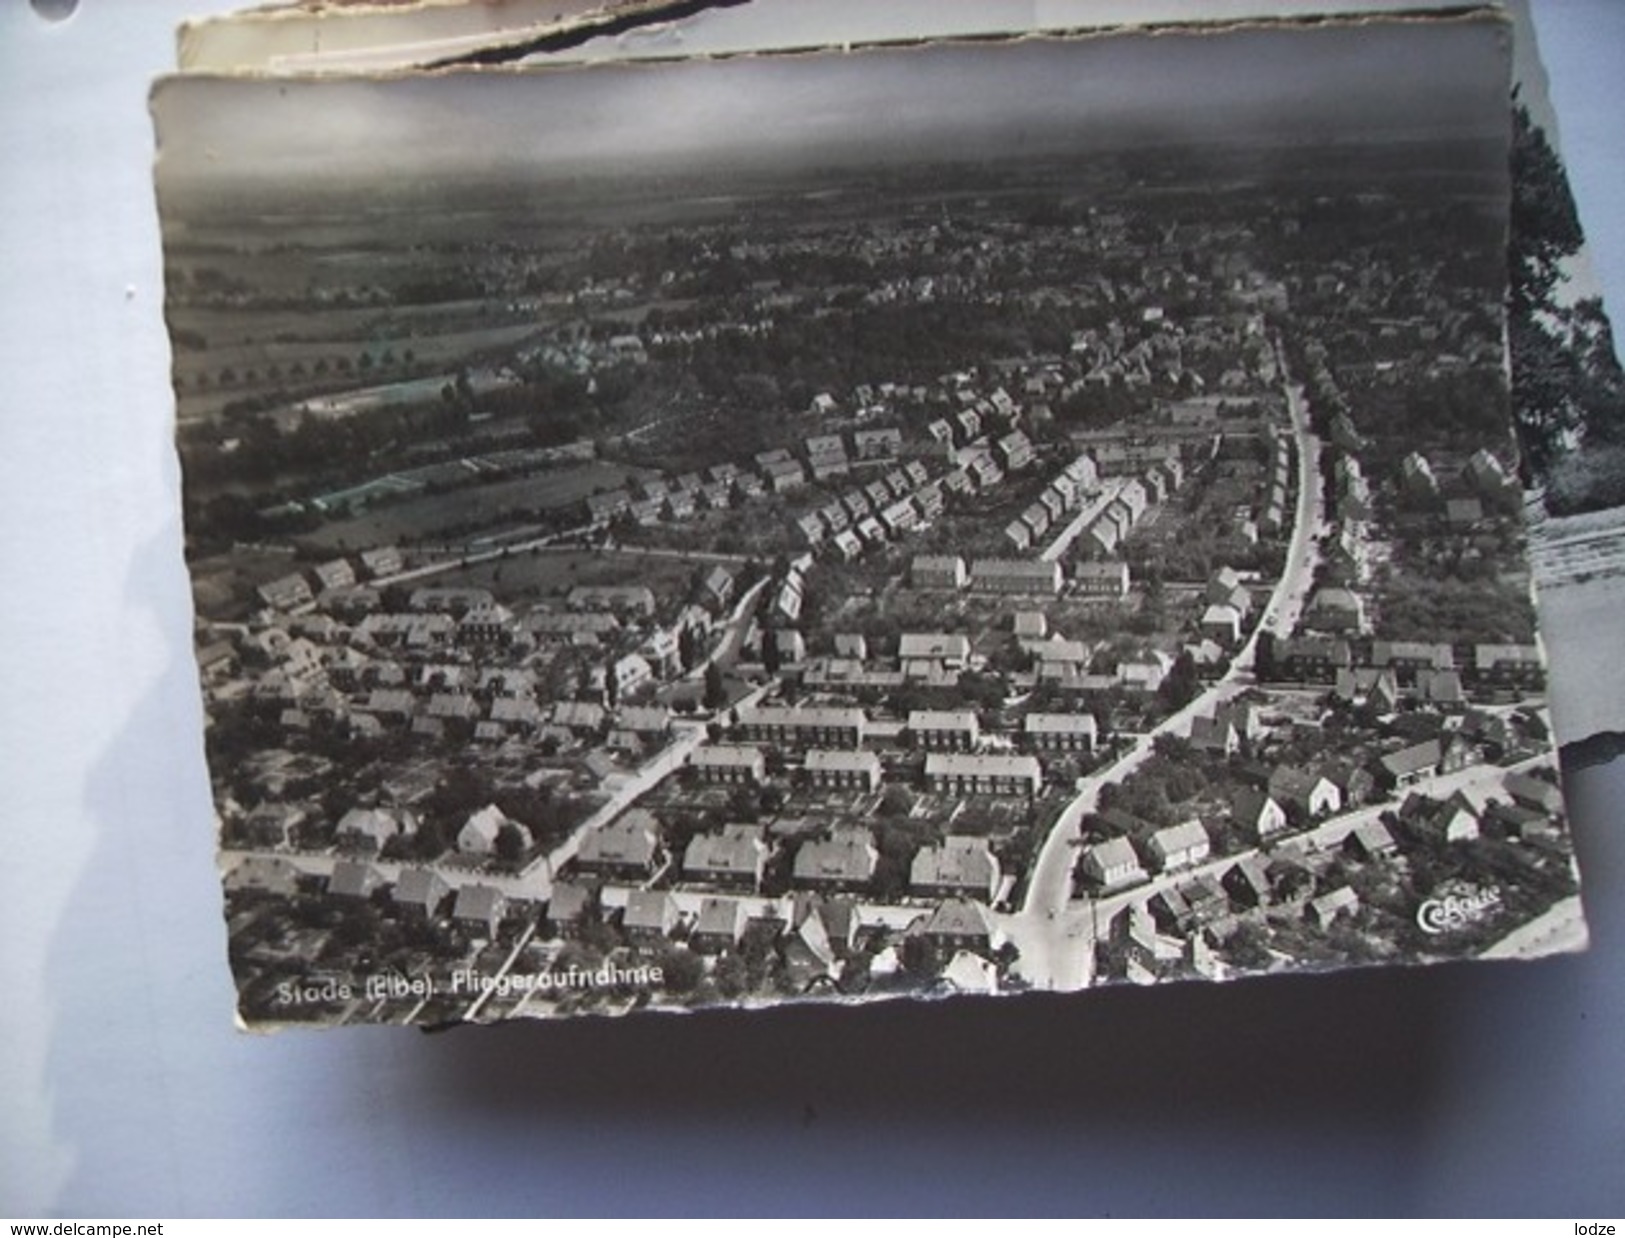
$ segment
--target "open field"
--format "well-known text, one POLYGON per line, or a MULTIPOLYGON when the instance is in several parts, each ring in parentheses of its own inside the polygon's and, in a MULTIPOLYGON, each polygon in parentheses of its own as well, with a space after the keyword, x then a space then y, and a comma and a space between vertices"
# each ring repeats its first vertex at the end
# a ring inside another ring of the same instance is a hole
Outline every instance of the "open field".
POLYGON ((622 486, 648 475, 647 470, 597 463, 415 498, 327 524, 302 540, 324 550, 356 550, 365 547, 408 543, 449 534, 454 529, 473 531, 506 521, 522 521, 535 512, 549 511, 580 502, 594 491, 622 486))
POLYGON ((438 587, 473 587, 490 589, 505 605, 533 601, 548 595, 558 595, 580 585, 623 585, 631 581, 650 587, 660 597, 672 592, 683 593, 699 565, 684 559, 618 553, 614 551, 544 548, 438 575, 433 582, 438 587))

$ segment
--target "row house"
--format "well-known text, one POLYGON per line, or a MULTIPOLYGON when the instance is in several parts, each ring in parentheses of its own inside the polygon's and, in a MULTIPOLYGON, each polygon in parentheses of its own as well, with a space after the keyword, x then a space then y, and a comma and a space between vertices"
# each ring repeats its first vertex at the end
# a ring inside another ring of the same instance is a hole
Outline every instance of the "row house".
POLYGON ((945 588, 949 590, 960 590, 968 579, 965 569, 965 561, 955 554, 916 554, 908 568, 908 581, 916 588, 945 588))
POLYGON ((1098 723, 1092 714, 1031 713, 1023 719, 1023 736, 1028 746, 1041 751, 1075 751, 1088 753, 1093 751, 1098 739, 1098 723))
POLYGON ((812 749, 805 754, 804 769, 811 783, 819 788, 838 789, 855 789, 871 793, 879 789, 883 775, 882 763, 876 753, 859 750, 839 749, 812 749))
POLYGON ((1533 644, 1478 644, 1473 647, 1472 666, 1474 675, 1479 681, 1493 686, 1526 691, 1540 691, 1545 684, 1545 670, 1539 647, 1533 644))
POLYGON ((740 745, 719 745, 699 746, 689 757, 689 766, 701 780, 706 782, 753 785, 762 783, 766 776, 765 756, 759 748, 740 745))
POLYGON ((974 590, 1012 594, 1036 594, 1053 596, 1059 594, 1062 581, 1060 564, 1035 560, 1003 559, 983 559, 972 562, 969 572, 969 586, 974 590))
POLYGON ((1453 647, 1448 643, 1392 641, 1377 640, 1372 642, 1369 665, 1392 669, 1406 679, 1423 670, 1440 671, 1456 669, 1453 647))
POLYGON ((925 771, 927 782, 933 791, 946 794, 1036 795, 1042 786, 1042 769, 1037 759, 1029 755, 982 755, 960 752, 933 752, 928 755, 925 771))
POLYGON ((858 708, 805 706, 759 706, 746 707, 738 712, 738 732, 747 740, 791 746, 829 746, 855 748, 861 746, 867 719, 863 711, 858 708))
POLYGON ((907 716, 906 731, 912 744, 920 748, 937 751, 968 751, 975 748, 979 740, 979 722, 974 711, 911 710, 907 716))
POLYGON ((1334 684, 1340 671, 1351 668, 1353 664, 1353 651, 1348 641, 1327 637, 1298 637, 1279 641, 1275 646, 1275 662, 1278 673, 1282 678, 1293 681, 1334 684))
POLYGON ((646 617, 652 616, 656 609, 656 600, 652 590, 646 586, 626 585, 585 585, 573 587, 566 596, 566 605, 570 610, 606 612, 613 614, 631 613, 646 617))

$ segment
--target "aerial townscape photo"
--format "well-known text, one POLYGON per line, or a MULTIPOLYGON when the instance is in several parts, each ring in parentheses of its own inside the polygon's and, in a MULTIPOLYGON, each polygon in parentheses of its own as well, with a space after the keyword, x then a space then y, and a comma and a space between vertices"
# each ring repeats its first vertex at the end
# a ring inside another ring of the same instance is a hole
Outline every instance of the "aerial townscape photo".
POLYGON ((1038 990, 1555 953, 1586 941, 1536 630, 1507 348, 1511 34, 1504 19, 1482 15, 963 42, 716 60, 322 81, 170 78, 152 99, 187 543, 232 968, 245 1024, 461 1023, 649 1009, 1038 990))

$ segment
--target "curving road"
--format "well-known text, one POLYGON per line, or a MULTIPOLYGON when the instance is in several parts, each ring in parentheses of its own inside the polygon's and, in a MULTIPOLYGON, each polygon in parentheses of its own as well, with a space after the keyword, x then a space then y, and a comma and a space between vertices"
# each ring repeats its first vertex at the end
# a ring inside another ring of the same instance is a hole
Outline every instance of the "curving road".
MULTIPOLYGON (((1102 788, 1131 776, 1153 753, 1157 739, 1166 734, 1188 735, 1192 722, 1254 685, 1253 669, 1259 632, 1287 635, 1295 628, 1313 585, 1319 538, 1325 527, 1325 506, 1319 465, 1321 444, 1311 427, 1302 389, 1287 378, 1283 385, 1298 458, 1299 487, 1286 564, 1254 629, 1223 676, 1184 707, 1135 740, 1109 767, 1079 782, 1076 797, 1059 813, 1035 859, 1022 908, 1002 918, 1002 927, 1021 952, 1016 970, 1032 987, 1065 990, 1087 987, 1093 977, 1094 934, 1100 911, 1088 899, 1072 899, 1073 872, 1083 819, 1095 811, 1102 788)), ((1285 377, 1285 359, 1277 340, 1276 350, 1285 377)))

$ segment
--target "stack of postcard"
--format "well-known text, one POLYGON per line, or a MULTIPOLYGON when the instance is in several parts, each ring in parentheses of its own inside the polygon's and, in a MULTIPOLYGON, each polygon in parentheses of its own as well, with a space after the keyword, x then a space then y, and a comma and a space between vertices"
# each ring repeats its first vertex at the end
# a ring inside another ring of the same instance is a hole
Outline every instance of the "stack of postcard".
POLYGON ((1599 302, 1585 295, 1582 245, 1524 15, 1489 5, 1061 0, 1047 4, 552 3, 253 12, 183 32, 182 69, 153 92, 179 450, 231 960, 244 1024, 419 1023, 1039 990, 1556 953, 1586 941, 1556 745, 1624 727, 1609 625, 1625 531, 1625 391, 1599 302))

